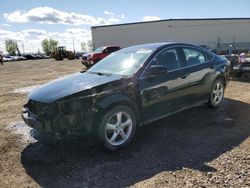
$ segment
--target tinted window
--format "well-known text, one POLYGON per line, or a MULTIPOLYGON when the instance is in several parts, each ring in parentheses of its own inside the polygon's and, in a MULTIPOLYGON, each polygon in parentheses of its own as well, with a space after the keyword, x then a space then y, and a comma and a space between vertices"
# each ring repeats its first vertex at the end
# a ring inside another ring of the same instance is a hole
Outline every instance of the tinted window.
POLYGON ((205 56, 206 61, 211 61, 213 59, 213 55, 209 54, 210 53, 203 52, 203 53, 205 56))
POLYGON ((110 47, 108 48, 107 49, 107 53, 111 53, 116 51, 120 49, 117 47, 110 47))
POLYGON ((187 66, 189 66, 205 63, 206 61, 205 55, 204 55, 202 51, 196 49, 190 48, 183 48, 184 54, 185 54, 185 58, 187 63, 187 66))
POLYGON ((93 51, 96 53, 101 53, 104 49, 104 47, 100 47, 95 50, 93 51))
POLYGON ((180 68, 180 63, 177 53, 177 49, 173 48, 174 49, 168 49, 163 51, 156 55, 154 64, 162 65, 166 67, 168 71, 174 70, 180 68))

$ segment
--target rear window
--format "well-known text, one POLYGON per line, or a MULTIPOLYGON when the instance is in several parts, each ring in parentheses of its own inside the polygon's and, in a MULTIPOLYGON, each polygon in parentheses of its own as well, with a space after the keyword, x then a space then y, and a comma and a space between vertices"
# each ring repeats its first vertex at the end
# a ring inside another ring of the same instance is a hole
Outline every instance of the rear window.
POLYGON ((120 49, 119 47, 108 47, 107 49, 109 53, 115 52, 116 51, 120 49))
POLYGON ((201 64, 206 62, 206 58, 203 52, 203 51, 197 49, 189 48, 183 48, 183 51, 185 55, 186 63, 187 61, 187 66, 189 66, 201 64))

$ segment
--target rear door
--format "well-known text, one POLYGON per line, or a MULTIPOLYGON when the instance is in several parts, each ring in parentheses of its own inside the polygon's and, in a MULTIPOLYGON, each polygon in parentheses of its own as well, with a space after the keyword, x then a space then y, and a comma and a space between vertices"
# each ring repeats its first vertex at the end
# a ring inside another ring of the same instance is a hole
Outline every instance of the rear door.
POLYGON ((186 74, 186 78, 188 82, 187 89, 186 88, 187 93, 188 105, 193 105, 199 102, 203 101, 208 100, 208 95, 210 90, 211 82, 211 75, 215 73, 215 69, 214 71, 215 66, 212 55, 200 49, 194 47, 188 46, 183 46, 180 51, 182 55, 183 63, 184 63, 182 71, 185 76, 186 74))

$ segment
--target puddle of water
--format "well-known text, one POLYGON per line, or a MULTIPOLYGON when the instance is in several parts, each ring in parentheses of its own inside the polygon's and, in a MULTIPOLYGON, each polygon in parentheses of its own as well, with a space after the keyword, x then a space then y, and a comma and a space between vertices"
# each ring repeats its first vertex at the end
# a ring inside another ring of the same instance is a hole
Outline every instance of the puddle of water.
POLYGON ((10 131, 15 134, 20 135, 21 135, 21 138, 22 142, 27 143, 34 143, 38 141, 31 135, 35 134, 34 129, 33 129, 28 126, 22 121, 18 122, 16 122, 10 123, 10 124, 6 126, 6 129, 10 131))
POLYGON ((12 91, 12 93, 24 94, 28 94, 32 91, 40 86, 41 85, 34 85, 32 86, 25 87, 21 88, 18 88, 12 91))

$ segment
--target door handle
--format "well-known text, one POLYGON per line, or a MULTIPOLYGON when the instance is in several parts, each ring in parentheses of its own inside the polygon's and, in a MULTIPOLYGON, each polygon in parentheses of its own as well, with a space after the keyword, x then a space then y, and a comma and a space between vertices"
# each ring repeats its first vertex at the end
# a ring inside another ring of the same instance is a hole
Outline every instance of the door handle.
POLYGON ((185 79, 188 75, 189 74, 181 74, 180 77, 181 79, 185 79))

